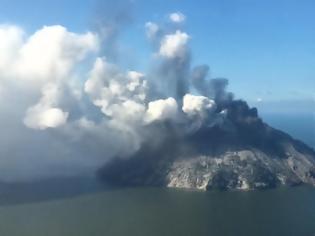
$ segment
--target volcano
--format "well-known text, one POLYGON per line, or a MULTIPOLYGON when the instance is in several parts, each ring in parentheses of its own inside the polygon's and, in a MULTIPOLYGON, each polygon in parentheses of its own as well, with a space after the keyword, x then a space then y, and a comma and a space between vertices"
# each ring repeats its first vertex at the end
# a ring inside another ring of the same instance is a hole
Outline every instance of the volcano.
POLYGON ((172 125, 164 123, 159 124, 159 128, 168 134, 159 144, 153 145, 149 142, 144 144, 139 150, 130 157, 113 159, 97 171, 97 175, 101 180, 113 185, 126 186, 164 186, 178 188, 208 190, 212 189, 229 190, 237 189, 242 190, 273 188, 279 186, 294 186, 302 184, 309 184, 315 186, 315 151, 302 142, 281 131, 271 127, 260 119, 256 108, 250 108, 243 100, 235 100, 219 108, 218 112, 226 111, 224 122, 210 127, 202 127, 192 134, 184 136, 177 136, 172 125))

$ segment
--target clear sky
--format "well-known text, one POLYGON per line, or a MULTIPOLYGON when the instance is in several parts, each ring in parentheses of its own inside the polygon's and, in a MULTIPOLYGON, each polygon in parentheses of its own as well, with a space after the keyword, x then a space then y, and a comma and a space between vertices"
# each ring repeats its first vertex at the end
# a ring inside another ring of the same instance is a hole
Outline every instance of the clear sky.
MULTIPOLYGON (((212 75, 229 78, 230 82, 230 89, 239 97, 254 101, 260 98, 264 101, 287 100, 315 100, 315 1, 311 0, 195 0, 133 0, 130 10, 132 17, 132 22, 124 31, 120 38, 120 42, 129 53, 130 58, 124 63, 132 69, 145 70, 150 53, 150 48, 145 37, 144 24, 148 21, 162 22, 167 20, 167 15, 172 12, 181 12, 186 16, 185 29, 191 37, 191 46, 193 53, 193 64, 205 63, 210 65, 212 75)), ((56 0, 52 1, 36 0, 29 1, 21 0, 0 0, 0 23, 18 24, 28 32, 31 33, 45 25, 61 24, 74 32, 82 32, 93 29, 93 19, 97 11, 97 4, 91 0, 56 0)), ((116 1, 101 1, 105 12, 110 11, 116 1)))

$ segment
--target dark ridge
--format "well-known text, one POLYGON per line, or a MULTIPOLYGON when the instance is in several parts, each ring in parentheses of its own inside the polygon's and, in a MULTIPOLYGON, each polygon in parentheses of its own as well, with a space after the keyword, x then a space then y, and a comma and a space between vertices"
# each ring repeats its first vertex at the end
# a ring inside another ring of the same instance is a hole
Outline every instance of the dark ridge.
POLYGON ((117 158, 112 160, 97 171, 97 177, 103 180, 107 183, 111 185, 118 186, 138 186, 142 185, 159 186, 164 186, 166 182, 165 179, 166 171, 168 168, 168 162, 163 162, 157 157, 156 153, 148 151, 141 150, 134 155, 134 157, 130 157, 127 159, 121 159, 117 158))

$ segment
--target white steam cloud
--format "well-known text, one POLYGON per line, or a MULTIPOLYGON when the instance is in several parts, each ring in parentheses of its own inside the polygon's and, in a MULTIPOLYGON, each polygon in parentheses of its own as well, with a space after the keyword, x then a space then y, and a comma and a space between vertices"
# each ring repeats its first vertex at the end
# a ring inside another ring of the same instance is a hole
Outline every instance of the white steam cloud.
POLYGON ((166 99, 162 99, 150 102, 148 105, 147 116, 148 121, 151 122, 157 120, 161 121, 168 120, 175 120, 177 119, 178 107, 176 100, 173 98, 168 98, 166 99))
MULTIPOLYGON (((208 67, 198 67, 191 69, 189 42, 191 36, 178 29, 168 30, 155 23, 149 22, 144 25, 148 39, 158 42, 154 59, 160 66, 155 70, 150 70, 145 73, 120 68, 102 51, 102 34, 89 32, 78 34, 58 25, 44 27, 30 35, 16 25, 0 25, 0 110, 1 114, 0 125, 3 134, 0 138, 0 180, 11 180, 59 175, 70 175, 90 173, 110 159, 116 157, 127 158, 139 149, 143 143, 154 138, 158 139, 159 132, 156 126, 162 123, 170 123, 174 126, 180 126, 180 133, 184 134, 205 125, 213 124, 222 113, 216 113, 217 105, 213 98, 219 94, 222 99, 226 96, 224 89, 225 83, 216 83, 219 93, 209 88, 211 84, 206 79, 208 67), (197 95, 192 93, 198 91, 197 95)), ((169 15, 172 22, 179 23, 185 21, 185 16, 178 12, 169 15)), ((113 21, 107 22, 104 29, 108 26, 114 27, 113 21)), ((119 29, 112 29, 115 33, 119 29)))
POLYGON ((187 52, 187 44, 189 39, 189 35, 186 33, 182 32, 178 30, 173 34, 169 34, 165 36, 164 37, 161 43, 159 54, 164 57, 171 58, 184 58, 187 52))
POLYGON ((185 15, 180 12, 174 12, 175 13, 171 13, 169 16, 169 18, 172 22, 177 23, 181 23, 185 21, 186 17, 185 15))
POLYGON ((209 112, 213 112, 215 109, 215 101, 203 96, 198 96, 190 94, 186 94, 183 99, 183 111, 191 117, 198 116, 202 118, 206 118, 208 116, 209 112))
POLYGON ((155 23, 151 22, 147 22, 145 25, 146 30, 146 34, 149 39, 154 39, 157 35, 160 29, 158 25, 155 23))

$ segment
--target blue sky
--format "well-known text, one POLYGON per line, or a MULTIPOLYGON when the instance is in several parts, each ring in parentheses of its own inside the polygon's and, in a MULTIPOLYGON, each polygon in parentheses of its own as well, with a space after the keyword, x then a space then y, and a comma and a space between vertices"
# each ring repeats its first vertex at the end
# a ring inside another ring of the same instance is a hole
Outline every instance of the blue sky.
MULTIPOLYGON (((264 101, 295 100, 313 100, 315 96, 315 13, 314 15, 315 1, 309 0, 202 0, 195 1, 188 0, 133 0, 133 8, 130 9, 133 21, 121 35, 120 42, 128 53, 129 59, 124 60, 125 66, 134 69, 145 70, 151 52, 150 47, 145 38, 144 25, 146 21, 165 22, 169 13, 179 11, 186 15, 187 19, 184 29, 191 35, 191 46, 193 53, 193 64, 210 64, 212 76, 227 77, 230 81, 230 88, 238 97, 253 101, 261 97, 264 101)), ((35 0, 30 1, 18 0, 0 0, 0 22, 21 25, 26 31, 31 33, 44 25, 60 24, 66 26, 70 31, 79 32, 90 30, 95 16, 95 0, 57 0, 53 1, 35 0)), ((103 7, 112 7, 111 1, 103 1, 103 7)))

